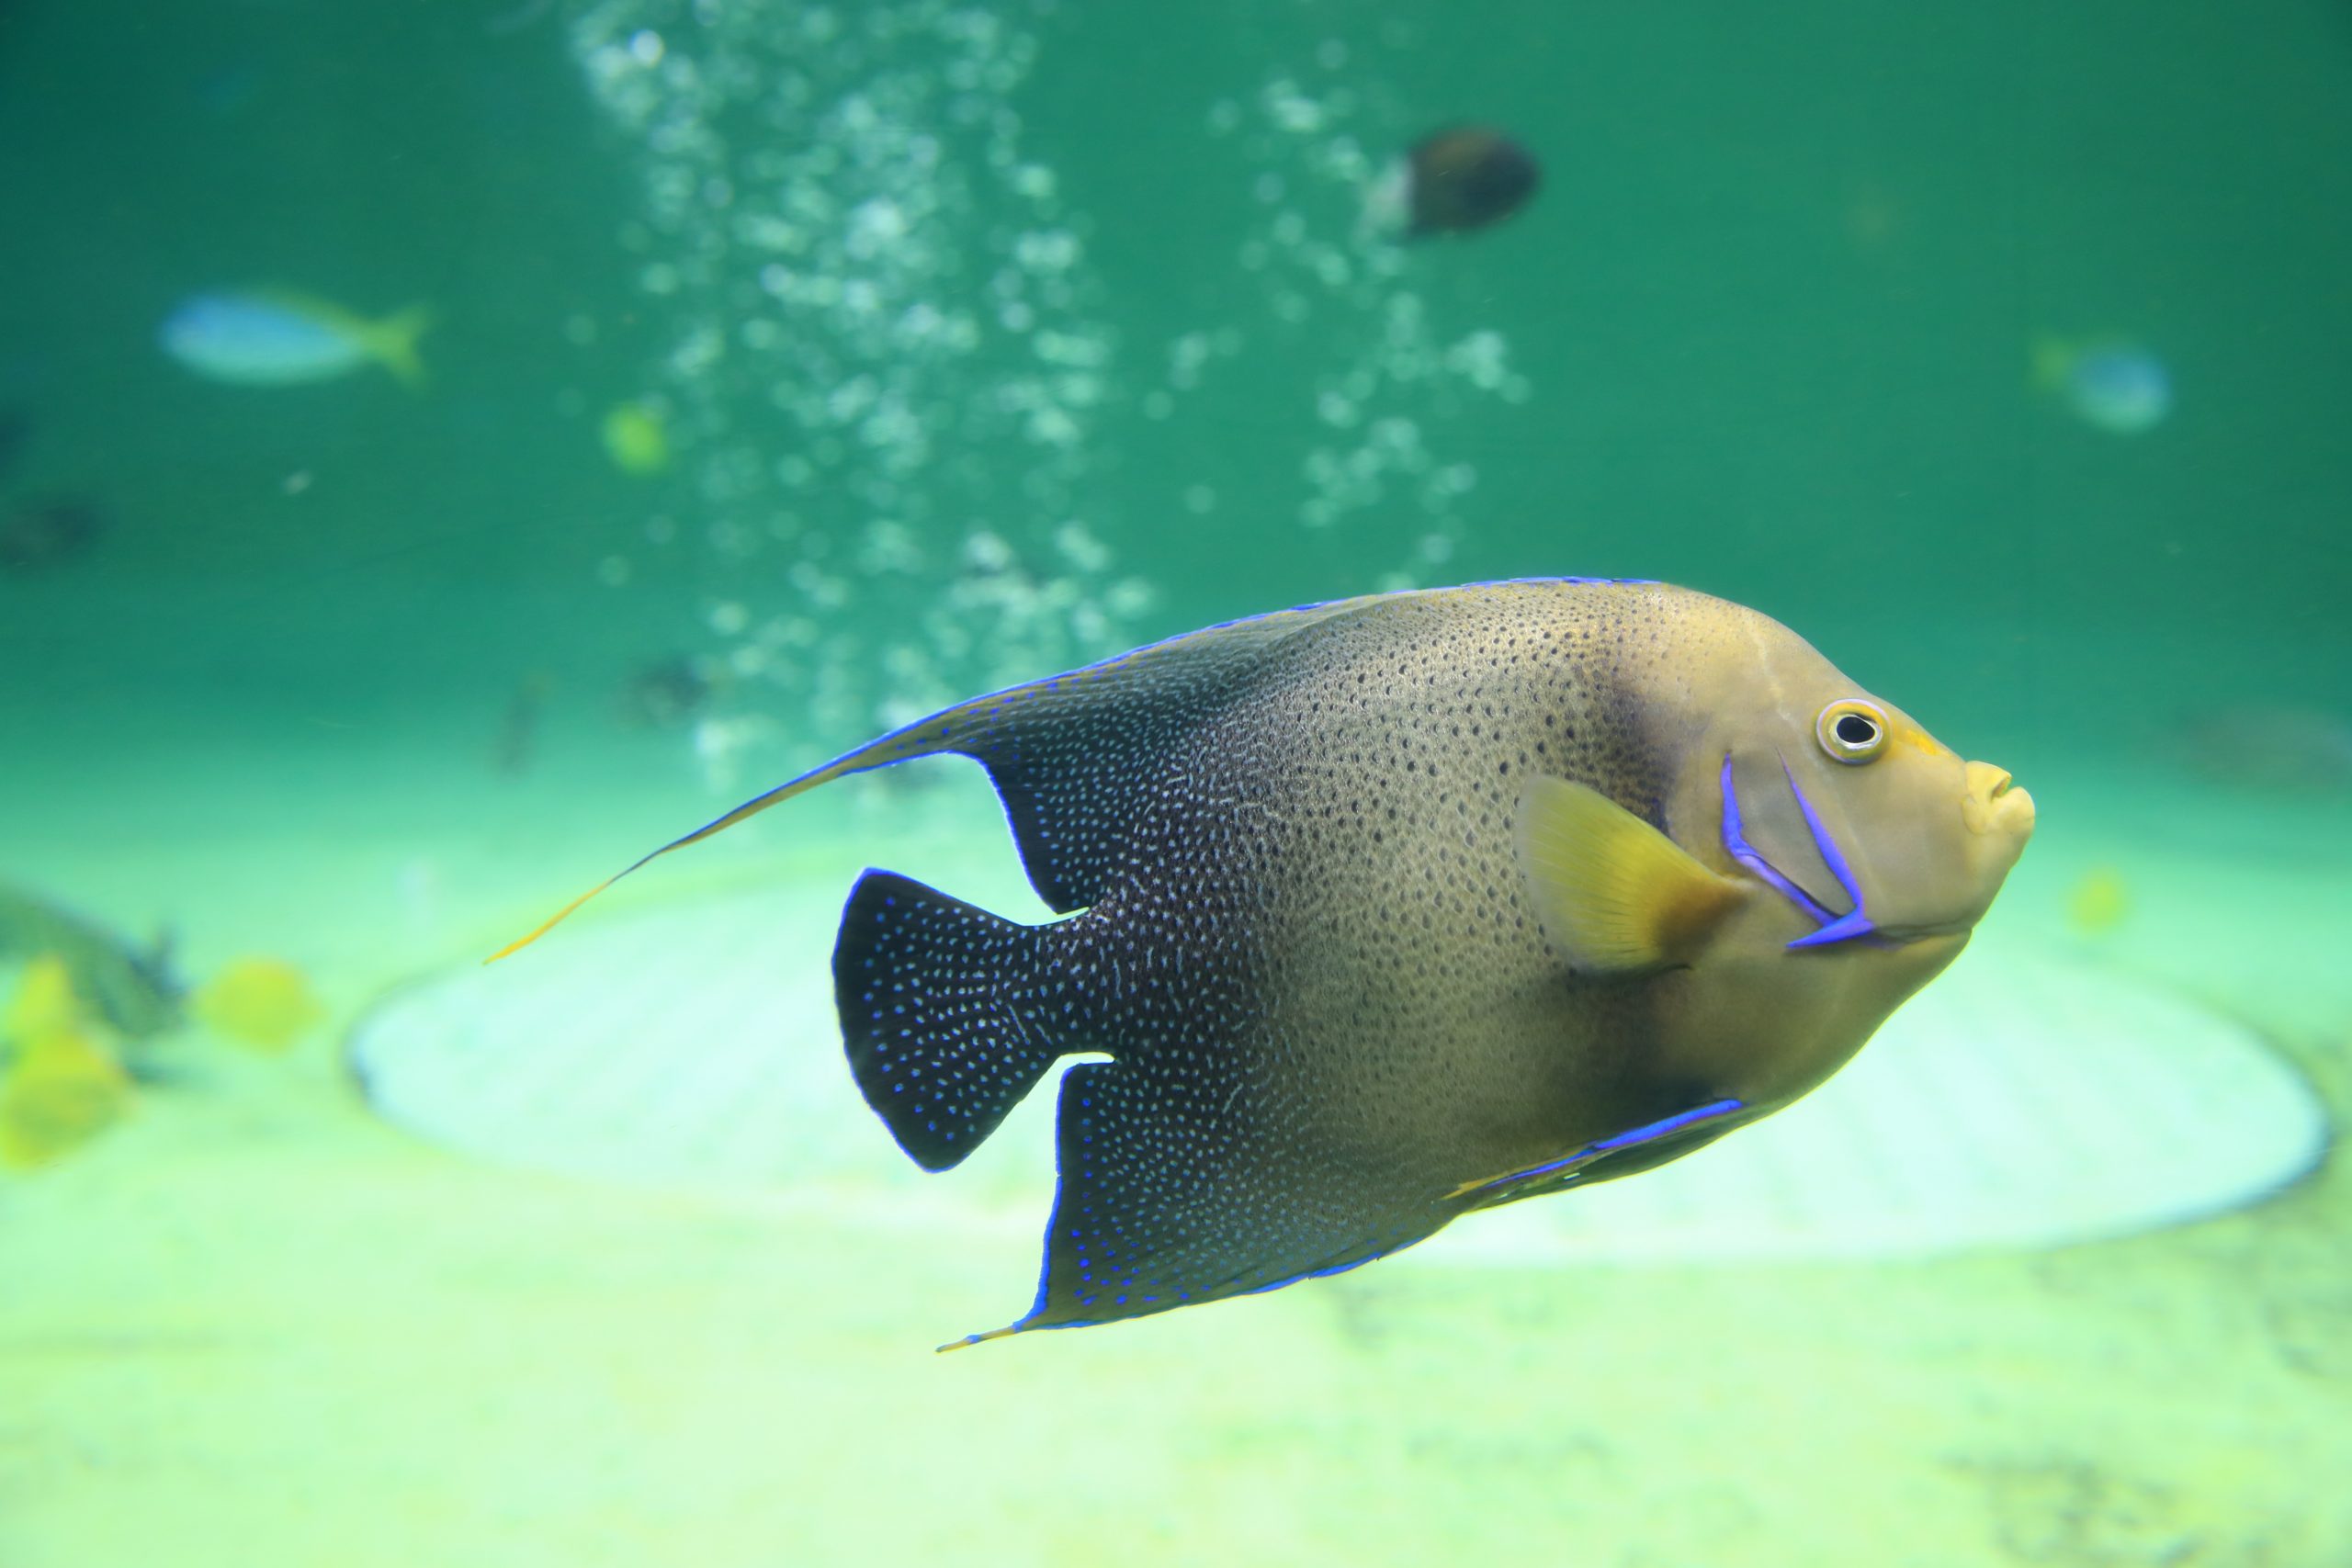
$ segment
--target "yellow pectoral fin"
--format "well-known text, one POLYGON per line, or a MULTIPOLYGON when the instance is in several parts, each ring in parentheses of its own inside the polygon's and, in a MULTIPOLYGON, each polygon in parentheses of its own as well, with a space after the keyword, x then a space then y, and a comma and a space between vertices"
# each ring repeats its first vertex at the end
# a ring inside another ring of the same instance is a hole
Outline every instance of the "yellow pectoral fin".
POLYGON ((1686 963, 1744 897, 1738 886, 1702 865, 1664 834, 1588 786, 1545 776, 1533 780, 1521 798, 1516 823, 1517 849, 1545 935, 1577 971, 1590 974, 1628 974, 1686 963))

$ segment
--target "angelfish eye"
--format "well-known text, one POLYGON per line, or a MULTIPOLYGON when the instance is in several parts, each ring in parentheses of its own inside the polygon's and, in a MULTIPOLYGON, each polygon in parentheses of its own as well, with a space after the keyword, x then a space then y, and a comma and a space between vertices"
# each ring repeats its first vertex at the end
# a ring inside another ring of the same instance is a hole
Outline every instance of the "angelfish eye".
POLYGON ((1871 703, 1859 699, 1843 699, 1825 706, 1816 721, 1816 735, 1823 749, 1835 761, 1857 765, 1873 761, 1884 750, 1892 729, 1884 714, 1871 703))

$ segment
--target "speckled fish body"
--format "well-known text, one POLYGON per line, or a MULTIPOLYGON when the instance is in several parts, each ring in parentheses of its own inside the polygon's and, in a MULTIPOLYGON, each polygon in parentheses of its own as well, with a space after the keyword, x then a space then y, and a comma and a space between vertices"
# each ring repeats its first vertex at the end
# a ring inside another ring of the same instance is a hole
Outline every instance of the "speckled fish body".
POLYGON ((1005 1333, 1130 1318, 1349 1269, 1417 1242, 1469 1210, 1656 1166, 1800 1096, 1849 1059, 1889 1012, 1955 955, 2030 832, 2031 804, 1998 770, 1960 761, 1894 708, 1862 693, 1793 634, 1755 612, 1667 585, 1552 579, 1374 596, 1235 622, 947 710, 752 801, 681 845, 838 775, 941 751, 979 759, 1002 795, 1032 884, 1063 920, 1023 927, 888 872, 867 872, 847 903, 834 960, 837 1005, 855 1079, 904 1149, 928 1169, 960 1162, 1062 1055, 1102 1054, 1063 1073, 1057 1122, 1058 1186, 1037 1300, 1005 1333), (1874 724, 1870 758, 1825 756, 1838 721, 1855 736, 1874 724))

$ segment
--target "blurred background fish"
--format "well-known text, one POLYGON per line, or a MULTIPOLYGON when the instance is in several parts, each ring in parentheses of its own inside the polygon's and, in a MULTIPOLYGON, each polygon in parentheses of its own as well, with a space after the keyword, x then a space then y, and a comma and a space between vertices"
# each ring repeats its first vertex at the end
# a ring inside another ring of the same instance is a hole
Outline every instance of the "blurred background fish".
POLYGON ((2132 907, 2130 887, 2120 870, 2111 865, 2095 865, 2082 874, 2068 892, 2065 907, 2067 923, 2077 934, 2087 937, 2100 937, 2119 928, 2129 917, 2132 907))
POLYGON ((0 885, 0 961, 50 959, 63 966, 74 991, 114 1033, 132 1042, 165 1033, 181 1025, 185 988, 173 975, 167 942, 162 939, 140 949, 97 923, 21 890, 0 885))
POLYGON ((493 771, 503 776, 517 776, 529 770, 537 753, 541 716, 547 701, 555 687, 552 674, 545 670, 535 670, 523 675, 503 707, 491 753, 493 771))
POLYGON ((627 728, 674 729, 683 727, 696 716, 713 694, 715 682, 709 660, 681 654, 649 662, 627 677, 616 690, 616 714, 620 723, 627 728))
POLYGON ((101 1021, 76 993, 67 960, 56 953, 43 953, 28 964, 13 997, 0 1020, 0 1167, 22 1170, 47 1165, 81 1146, 124 1116, 134 1095, 130 1076, 105 1043, 101 1021))
POLYGON ((2034 340, 2030 350, 2032 381, 2041 390, 2055 398, 2081 422, 2117 435, 2138 435, 2153 429, 2169 417, 2175 402, 2171 375, 2164 361, 2146 346, 2126 338, 2073 341, 2044 335, 2034 340))
POLYGON ((31 434, 31 420, 22 410, 0 409, 0 477, 5 477, 21 453, 31 434))
POLYGON ((1442 129, 1414 144, 1368 192, 1366 217, 1374 230, 1401 232, 1408 240, 1441 233, 1463 233, 1491 226, 1515 214, 1532 198, 1541 181, 1540 164, 1523 146, 1501 131, 1482 125, 1442 129))
POLYGON ((0 571, 14 575, 32 575, 72 564, 87 556, 107 530, 107 516, 96 502, 82 497, 56 496, 28 500, 0 507, 0 571))
POLYGON ((425 377, 417 342, 434 320, 431 308, 416 304, 383 318, 370 319, 322 299, 289 291, 266 290, 251 292, 198 293, 185 299, 163 323, 159 340, 167 355, 198 375, 219 383, 244 386, 282 386, 332 381, 375 365, 412 389, 421 387, 425 377))
POLYGON ((613 405, 602 418, 599 427, 600 443, 612 465, 625 474, 647 478, 666 470, 672 462, 665 412, 658 403, 646 400, 634 400, 613 405))
POLYGON ((230 961, 193 996, 190 1010, 204 1026, 217 1035, 254 1051, 274 1055, 287 1051, 322 1021, 326 1012, 300 968, 275 957, 248 955, 230 961))
POLYGON ((2352 793, 2352 718, 2342 713, 2301 705, 2259 703, 2198 711, 2184 716, 2158 747, 2173 764, 2211 783, 2285 794, 2324 795, 2352 793))

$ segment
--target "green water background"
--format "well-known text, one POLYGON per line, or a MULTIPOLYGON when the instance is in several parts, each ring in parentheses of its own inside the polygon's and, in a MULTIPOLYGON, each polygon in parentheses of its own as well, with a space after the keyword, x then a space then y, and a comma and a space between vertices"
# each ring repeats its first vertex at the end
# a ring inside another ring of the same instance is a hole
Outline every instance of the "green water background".
MULTIPOLYGON (((1017 96, 1026 140, 1086 219, 1107 321, 1133 368, 1177 332, 1217 322, 1247 197, 1201 130, 1204 104, 1252 92, 1270 65, 1401 18, 1417 41, 1378 61, 1396 102, 1431 124, 1470 116, 1510 126, 1544 157, 1545 189, 1517 222, 1470 242, 1423 247, 1411 276, 1441 325, 1503 330, 1533 398, 1483 406, 1447 438, 1481 473, 1453 576, 1623 572, 1690 582, 1769 609, 1929 719, 1962 710, 1990 750, 2013 728, 2094 735, 2258 689, 2262 700, 2342 705, 2346 497, 2352 488, 2352 20, 2335 5, 1913 8, 1826 4, 1750 7, 1069 7, 1042 28, 1040 62, 1017 96), (2154 344, 2180 389, 2176 417, 2136 440, 2085 427, 2028 385, 2032 335, 2107 332, 2154 344)), ((18 4, 0 17, 0 185, 9 195, 0 301, 0 394, 37 421, 14 490, 94 494, 115 519, 102 552, 70 572, 0 584, 6 658, 65 706, 206 700, 188 676, 359 709, 509 690, 526 665, 595 673, 694 644, 698 594, 763 595, 688 550, 647 564, 626 592, 591 590, 593 568, 665 502, 603 461, 594 416, 641 389, 662 334, 614 242, 635 200, 625 152, 586 102, 556 7, 504 32, 470 6, 168 7, 18 4), (441 311, 423 399, 372 376, 287 394, 239 394, 195 379, 155 350, 156 323, 191 290, 288 281, 368 310, 424 299, 441 311), (563 340, 572 314, 603 326, 591 348, 563 340)), ((1117 495, 1112 543, 1161 592, 1144 634, 1367 587, 1385 565, 1341 527, 1311 535, 1252 495, 1291 497, 1312 415, 1245 378, 1176 441, 1115 407, 1094 438, 1117 495), (1206 520, 1174 503, 1202 479, 1228 499, 1206 520)))
MULTIPOLYGON (((1338 38, 1410 124, 1474 117, 1510 127, 1544 159, 1543 195, 1510 225, 1409 258, 1439 337, 1501 331, 1533 396, 1430 412, 1447 458, 1477 466, 1450 577, 1614 572, 1682 581, 1770 610, 1964 750, 2017 768, 2044 825, 1996 919, 2057 943, 2064 888, 2091 858, 2194 840, 2195 874, 2132 871, 2138 971, 2215 993, 2289 1044, 2340 1108, 2345 1012, 2325 898, 2345 870, 2341 797, 2229 787, 2230 755, 2183 758, 2187 716, 2299 708, 2346 724, 2352 394, 2352 16, 2341 5, 1564 6, 1064 6, 1016 97, 1027 149, 1059 175, 1126 379, 1090 437, 1103 535, 1159 592, 1136 637, 1373 586, 1424 521, 1374 507, 1321 533, 1292 521, 1315 415, 1297 394, 1360 322, 1328 312, 1158 425, 1137 408, 1172 336, 1238 319, 1235 238, 1254 217, 1247 168, 1203 121, 1338 38), (2137 335, 2171 367, 2179 407, 2137 438, 2089 428, 2028 382, 2039 333, 2137 335)), ((1465 1540, 1487 1559, 1592 1546, 1596 1562, 1811 1560, 2334 1562, 2296 1544, 2341 1541, 2342 1183, 2331 1174, 2243 1218, 2122 1245, 1909 1269, 1533 1274, 1453 1291, 1371 1270, 1331 1288, 1056 1340, 1032 1359, 922 1357, 957 1288, 1025 1284, 1026 1250, 864 1251, 832 1289, 808 1290, 796 1233, 467 1165, 364 1128, 322 1040, 311 1058, 252 1064, 236 1094, 200 1086, 0 1200, 25 1313, 0 1359, 40 1402, 0 1410, 0 1541, 35 1519, 61 1561, 406 1561, 420 1528, 469 1561, 639 1561, 796 1504, 766 1446, 798 1425, 836 1557, 967 1526, 1008 1560, 1091 1562, 1140 1517, 1139 1555, 1415 1556, 1465 1540), (1907 1508, 1991 1452, 1982 1542, 1919 1538, 1907 1508), (938 1509, 900 1508, 910 1432, 938 1509), (603 1407, 616 1366, 672 1399, 603 1407), (303 1236, 331 1239, 351 1278, 312 1279, 303 1236), (289 1462, 336 1484, 277 1507, 289 1462), (1151 1430, 1130 1449, 1098 1433, 1106 1405, 1151 1430), (1781 1499, 1762 1532, 1725 1481, 1781 1499), (264 1539, 201 1541, 206 1525, 261 1518, 264 1539), (1580 1450, 1597 1422, 1627 1460, 1580 1450)), ((246 943, 309 964, 343 1012, 404 967, 480 951, 472 922, 533 911, 686 824, 707 804, 682 732, 618 730, 612 690, 648 660, 712 650, 710 602, 789 603, 769 566, 642 547, 649 516, 696 517, 692 450, 662 479, 618 474, 597 446, 600 412, 648 390, 679 323, 642 292, 618 235, 642 204, 636 153, 584 90, 562 6, 0 0, 0 400, 32 422, 0 501, 86 494, 111 520, 92 554, 43 574, 0 575, 0 871, 130 931, 177 919, 198 976, 246 943), (191 291, 278 282, 376 311, 423 299, 439 310, 423 396, 376 375, 269 393, 209 385, 158 351, 157 325, 191 291), (492 765, 501 716, 535 671, 551 678, 549 742, 519 777, 492 765), (568 804, 634 768, 641 813, 583 831, 568 804), (405 924, 424 868, 450 888, 448 922, 405 924), (315 845, 326 873, 247 856, 315 845)))

